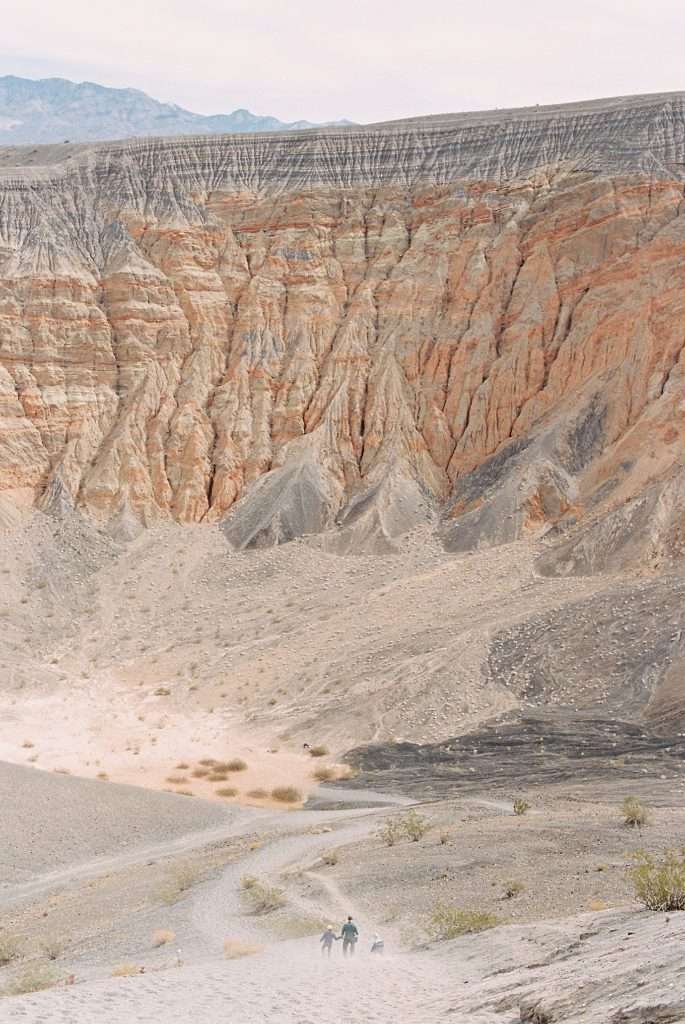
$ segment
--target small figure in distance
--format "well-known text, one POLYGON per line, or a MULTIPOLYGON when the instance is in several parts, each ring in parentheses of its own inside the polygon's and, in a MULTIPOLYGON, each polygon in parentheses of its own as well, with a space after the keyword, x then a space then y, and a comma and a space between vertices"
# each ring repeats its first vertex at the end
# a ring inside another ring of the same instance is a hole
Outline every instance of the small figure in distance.
POLYGON ((336 942, 339 937, 334 933, 333 926, 334 925, 328 924, 320 940, 322 955, 327 954, 330 958, 334 939, 336 942))
POLYGON ((384 954, 384 941, 378 934, 374 934, 372 946, 370 952, 373 954, 384 954))
POLYGON ((352 957, 355 952, 355 948, 359 935, 358 929, 351 915, 349 915, 346 922, 341 929, 341 937, 343 941, 343 956, 347 956, 348 952, 352 957))

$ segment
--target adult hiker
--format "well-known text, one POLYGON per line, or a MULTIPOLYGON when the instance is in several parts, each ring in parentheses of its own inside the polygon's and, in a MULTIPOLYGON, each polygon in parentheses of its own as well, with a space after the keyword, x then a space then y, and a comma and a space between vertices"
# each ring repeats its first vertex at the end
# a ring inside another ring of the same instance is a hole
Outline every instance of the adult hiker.
POLYGON ((320 940, 321 944, 321 949, 322 955, 326 954, 330 957, 334 940, 337 941, 339 937, 334 932, 333 925, 328 924, 320 940))
POLYGON ((353 920, 352 916, 348 916, 346 923, 342 926, 341 933, 341 937, 343 941, 343 955, 347 957, 348 951, 351 956, 355 954, 355 947, 359 936, 359 932, 357 927, 353 920))

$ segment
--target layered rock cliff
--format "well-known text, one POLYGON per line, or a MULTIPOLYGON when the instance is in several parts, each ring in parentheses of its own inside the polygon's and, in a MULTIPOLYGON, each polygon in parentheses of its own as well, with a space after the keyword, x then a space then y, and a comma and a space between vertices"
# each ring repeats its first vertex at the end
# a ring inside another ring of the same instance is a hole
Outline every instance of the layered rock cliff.
POLYGON ((376 126, 263 136, 223 136, 0 151, 0 484, 7 500, 80 508, 125 530, 167 518, 187 522, 224 520, 231 542, 242 547, 328 530, 338 550, 377 549, 425 518, 439 515, 446 544, 461 549, 553 526, 571 530, 551 572, 603 558, 657 557, 680 551, 685 347, 685 93, 526 110, 448 116, 376 126), (636 552, 623 552, 626 517, 643 517, 636 552))

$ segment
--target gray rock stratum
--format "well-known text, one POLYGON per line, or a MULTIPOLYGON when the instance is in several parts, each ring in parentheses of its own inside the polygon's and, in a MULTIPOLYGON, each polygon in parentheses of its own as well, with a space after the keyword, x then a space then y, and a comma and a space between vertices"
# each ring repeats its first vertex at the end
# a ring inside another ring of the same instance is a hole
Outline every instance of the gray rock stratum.
POLYGON ((204 136, 0 150, 0 479, 5 507, 37 503, 51 511, 74 506, 125 531, 161 520, 222 521, 236 547, 279 542, 304 533, 326 532, 335 550, 382 550, 415 524, 438 516, 447 546, 458 551, 552 528, 564 541, 549 557, 546 572, 574 571, 605 554, 623 564, 678 555, 682 541, 685 278, 685 93, 517 110, 442 116, 369 126, 261 135, 204 136), (625 523, 635 524, 627 546, 625 523))

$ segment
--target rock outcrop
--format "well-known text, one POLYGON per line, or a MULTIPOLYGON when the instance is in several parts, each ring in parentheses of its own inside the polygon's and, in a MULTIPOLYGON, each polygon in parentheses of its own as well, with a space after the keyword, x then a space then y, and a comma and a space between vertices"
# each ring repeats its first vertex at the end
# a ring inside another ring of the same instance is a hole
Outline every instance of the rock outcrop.
POLYGON ((524 110, 447 116, 360 128, 0 150, 0 487, 8 499, 58 510, 75 506, 101 519, 143 523, 221 521, 237 547, 275 542, 327 530, 336 549, 381 548, 422 520, 441 515, 447 546, 463 549, 549 528, 565 532, 564 564, 587 561, 616 515, 645 500, 660 507, 660 532, 645 513, 644 545, 627 559, 677 549, 682 528, 678 499, 682 486, 685 318, 685 93, 524 110))

